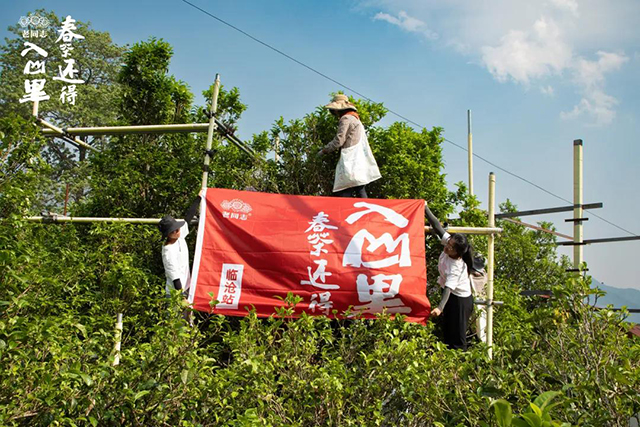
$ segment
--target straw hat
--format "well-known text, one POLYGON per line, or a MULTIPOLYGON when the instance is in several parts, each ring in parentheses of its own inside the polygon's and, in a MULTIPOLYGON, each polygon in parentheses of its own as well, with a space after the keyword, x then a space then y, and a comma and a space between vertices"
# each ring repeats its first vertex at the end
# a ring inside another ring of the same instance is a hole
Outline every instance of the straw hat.
POLYGON ((324 107, 331 110, 350 110, 357 111, 356 106, 351 103, 346 95, 342 94, 336 94, 333 98, 331 103, 328 104, 324 107))

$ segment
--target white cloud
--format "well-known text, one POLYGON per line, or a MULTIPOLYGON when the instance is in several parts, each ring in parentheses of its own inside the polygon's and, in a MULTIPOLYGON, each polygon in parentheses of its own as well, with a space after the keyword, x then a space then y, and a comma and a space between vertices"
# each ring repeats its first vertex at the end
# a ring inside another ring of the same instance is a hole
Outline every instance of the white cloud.
POLYGON ((396 17, 389 14, 380 12, 375 15, 373 19, 376 20, 382 20, 397 26, 408 32, 419 33, 425 36, 427 39, 434 40, 438 39, 438 34, 428 28, 424 22, 407 14, 406 12, 401 10, 396 17))
POLYGON ((528 0, 492 0, 488 2, 471 2, 461 0, 360 0, 362 7, 376 10, 376 20, 387 21, 409 32, 420 33, 427 29, 424 23, 429 18, 429 31, 438 34, 441 46, 452 50, 487 69, 495 79, 501 82, 511 81, 528 88, 533 84, 541 84, 544 95, 553 96, 553 88, 547 83, 560 84, 570 83, 575 86, 577 103, 572 110, 561 114, 564 119, 588 116, 591 123, 606 125, 614 121, 618 99, 606 93, 606 81, 614 71, 621 69, 629 59, 624 53, 609 53, 626 49, 635 53, 630 56, 635 60, 639 60, 640 31, 635 31, 637 18, 640 14, 640 0, 617 0, 613 2, 603 2, 599 0, 550 0, 535 2, 528 0), (595 55, 597 59, 592 61, 585 59, 595 55))
POLYGON ((575 78, 578 83, 588 88, 602 85, 605 80, 604 74, 613 71, 620 69, 623 64, 629 60, 627 56, 623 54, 612 53, 608 52, 598 51, 597 54, 599 58, 597 61, 591 61, 581 58, 579 58, 575 67, 576 76, 575 78))
POLYGON ((598 60, 594 61, 590 61, 583 58, 578 58, 576 65, 573 69, 575 82, 581 89, 583 96, 579 103, 569 112, 561 112, 561 118, 566 120, 578 118, 582 116, 586 116, 590 119, 592 123, 598 126, 603 126, 611 124, 615 118, 616 114, 614 108, 619 103, 616 98, 605 93, 603 89, 605 81, 605 73, 618 70, 630 59, 626 56, 621 54, 599 51, 597 51, 598 60))
POLYGON ((542 94, 546 95, 551 97, 555 95, 554 90, 552 86, 548 85, 549 86, 544 86, 540 88, 542 94))
POLYGON ((535 22, 531 30, 527 31, 511 31, 501 39, 499 46, 483 46, 481 50, 483 63, 487 68, 499 81, 504 82, 510 76, 514 81, 528 85, 531 79, 540 78, 552 74, 560 74, 568 65, 572 56, 571 48, 561 39, 559 28, 553 20, 542 17, 535 22))
POLYGON ((615 98, 599 90, 595 90, 588 93, 583 97, 578 105, 574 106, 573 110, 566 112, 561 112, 560 117, 565 120, 576 119, 584 115, 586 115, 595 122, 590 122, 591 125, 600 126, 608 125, 614 120, 616 113, 613 107, 619 103, 615 98))

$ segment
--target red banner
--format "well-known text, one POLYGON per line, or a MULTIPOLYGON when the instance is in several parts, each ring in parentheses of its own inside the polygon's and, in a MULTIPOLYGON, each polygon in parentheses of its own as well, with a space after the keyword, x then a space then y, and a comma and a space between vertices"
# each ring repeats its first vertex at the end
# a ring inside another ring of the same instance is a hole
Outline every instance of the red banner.
POLYGON ((275 308, 287 305, 281 300, 290 292, 303 298, 296 308, 296 316, 303 311, 311 315, 326 315, 330 317, 342 317, 347 309, 370 318, 383 311, 405 314, 408 321, 424 323, 430 312, 430 305, 426 295, 426 277, 424 223, 424 201, 297 196, 218 189, 207 189, 206 203, 202 203, 189 300, 197 310, 229 315, 245 315, 254 306, 258 315, 265 317, 275 313, 275 308), (213 309, 211 301, 218 301, 213 309))

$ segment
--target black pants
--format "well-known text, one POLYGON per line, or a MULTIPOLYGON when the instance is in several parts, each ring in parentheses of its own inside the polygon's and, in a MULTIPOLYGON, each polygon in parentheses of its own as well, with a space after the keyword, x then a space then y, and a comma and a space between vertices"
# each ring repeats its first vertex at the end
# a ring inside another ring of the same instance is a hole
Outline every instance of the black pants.
POLYGON ((469 320, 473 310, 473 296, 470 296, 462 298, 455 295, 451 294, 443 310, 443 325, 444 341, 449 348, 467 350, 467 345, 466 334, 469 320))
POLYGON ((360 186, 353 187, 334 192, 333 195, 335 197, 349 197, 368 198, 365 188, 365 184, 360 186), (353 195, 355 191, 355 196, 353 195))

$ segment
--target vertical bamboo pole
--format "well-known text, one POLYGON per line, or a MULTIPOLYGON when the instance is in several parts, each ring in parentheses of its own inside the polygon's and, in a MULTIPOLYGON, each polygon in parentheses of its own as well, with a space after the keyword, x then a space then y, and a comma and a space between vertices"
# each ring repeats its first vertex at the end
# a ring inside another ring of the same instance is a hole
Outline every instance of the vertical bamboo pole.
POLYGON ((467 111, 468 125, 468 172, 469 192, 470 196, 474 194, 473 183, 473 154, 472 141, 471 118, 471 111, 469 110, 467 111))
POLYGON ((115 340, 116 338, 115 347, 115 354, 113 364, 113 366, 118 366, 120 362, 121 340, 122 336, 123 324, 123 314, 118 312, 117 316, 117 320, 115 330, 115 340))
POLYGON ((220 78, 219 74, 216 74, 213 92, 212 95, 210 112, 209 125, 207 137, 206 148, 207 152, 205 155, 203 176, 201 189, 207 188, 209 166, 210 162, 209 150, 211 150, 213 135, 216 128, 215 117, 216 112, 217 114, 217 108, 218 98, 220 86, 220 78))
POLYGON ((64 207, 63 216, 66 216, 67 214, 67 209, 69 197, 69 193, 70 187, 69 183, 66 184, 65 198, 64 207))
POLYGON ((280 159, 278 152, 279 152, 280 140, 280 139, 279 135, 275 137, 274 144, 274 159, 276 163, 278 163, 280 159))
MULTIPOLYGON (((573 162, 574 182, 573 186, 574 200, 574 237, 573 241, 576 243, 582 243, 583 239, 583 226, 582 221, 578 220, 583 217, 583 209, 582 207, 583 201, 583 142, 580 138, 573 141, 574 146, 573 155, 573 162)), ((573 258, 574 269, 580 269, 583 261, 583 245, 575 245, 573 251, 574 251, 573 258)), ((581 271, 576 271, 576 277, 581 277, 581 271)))
MULTIPOLYGON (((487 275, 488 279, 487 286, 487 304, 486 308, 487 312, 487 321, 486 340, 488 347, 488 355, 491 360, 493 356, 493 292, 494 270, 494 243, 495 235, 491 233, 488 237, 487 260, 487 275)), ((495 176, 492 171, 489 176, 489 190, 488 213, 488 227, 495 228, 495 176)))
POLYGON ((33 116, 38 117, 39 111, 39 101, 37 100, 35 100, 33 104, 32 114, 33 116))

